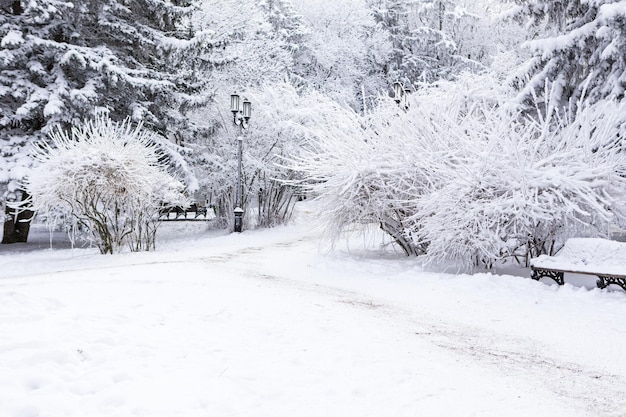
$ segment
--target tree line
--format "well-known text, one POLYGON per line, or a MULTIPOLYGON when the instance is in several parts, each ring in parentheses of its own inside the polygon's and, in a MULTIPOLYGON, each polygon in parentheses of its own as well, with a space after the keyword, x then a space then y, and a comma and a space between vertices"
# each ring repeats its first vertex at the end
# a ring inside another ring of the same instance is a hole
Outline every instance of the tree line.
MULTIPOLYGON (((222 226, 228 226, 235 195, 234 127, 229 121, 228 96, 235 90, 244 92, 252 100, 254 112, 246 136, 244 180, 246 205, 263 207, 256 219, 246 219, 252 224, 272 225, 286 220, 296 193, 312 183, 310 166, 291 163, 323 142, 311 142, 312 137, 344 144, 358 138, 348 152, 375 141, 369 135, 387 137, 395 150, 415 141, 440 142, 449 132, 434 133, 423 126, 404 126, 411 140, 397 144, 397 119, 418 111, 421 118, 449 114, 455 130, 469 120, 492 120, 481 125, 504 128, 503 115, 484 108, 505 110, 510 123, 567 127, 590 105, 624 99, 624 1, 607 0, 598 2, 527 0, 505 1, 425 0, 237 0, 89 0, 82 2, 47 0, 4 0, 0 7, 0 93, 2 157, 0 161, 0 191, 6 201, 27 198, 21 187, 35 161, 29 155, 32 144, 47 140, 52 129, 68 129, 104 113, 114 122, 129 119, 154 133, 152 138, 172 173, 185 183, 188 194, 216 204, 222 226), (391 117, 387 104, 394 82, 400 82, 410 96, 408 111, 396 106, 397 116, 391 117), (468 87, 464 97, 449 85, 468 87), (422 112, 434 106, 442 106, 440 113, 422 112), (357 119, 367 132, 352 126, 357 119), (387 129, 379 120, 389 121, 387 129)), ((405 226, 406 218, 416 219, 414 212, 403 207, 380 223, 410 253, 421 253, 434 242, 420 234, 422 223, 405 226)), ((620 122, 615 120, 614 136, 598 149, 622 150, 620 122)), ((403 180, 394 189, 406 196, 416 191, 403 180)), ((506 255, 508 251, 490 248, 488 259, 506 255)), ((480 126, 470 124, 474 132, 465 136, 474 144, 480 126)), ((509 128, 508 138, 515 136, 515 128, 509 128)), ((411 161, 393 161, 405 167, 411 161)), ((423 151, 437 153, 431 146, 423 151)))

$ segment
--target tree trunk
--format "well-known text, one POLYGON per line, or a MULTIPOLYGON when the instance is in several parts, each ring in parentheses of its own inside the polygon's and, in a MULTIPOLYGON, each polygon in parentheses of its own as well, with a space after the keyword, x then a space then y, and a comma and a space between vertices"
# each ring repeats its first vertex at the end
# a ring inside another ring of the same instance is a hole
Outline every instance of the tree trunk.
MULTIPOLYGON (((30 226, 30 222, 33 216, 33 211, 24 209, 17 204, 12 207, 8 202, 5 209, 6 218, 4 225, 2 244, 21 243, 27 242, 30 226)), ((29 197, 27 193, 22 192, 22 202, 24 201, 29 197)))
POLYGON ((21 4, 21 0, 13 0, 12 4, 13 14, 16 15, 21 15, 23 11, 21 4))
POLYGON ((397 221, 393 219, 389 218, 385 218, 380 224, 381 229, 392 237, 397 244, 401 247, 407 256, 416 256, 420 255, 424 253, 420 248, 414 246, 403 234, 401 224, 397 221))

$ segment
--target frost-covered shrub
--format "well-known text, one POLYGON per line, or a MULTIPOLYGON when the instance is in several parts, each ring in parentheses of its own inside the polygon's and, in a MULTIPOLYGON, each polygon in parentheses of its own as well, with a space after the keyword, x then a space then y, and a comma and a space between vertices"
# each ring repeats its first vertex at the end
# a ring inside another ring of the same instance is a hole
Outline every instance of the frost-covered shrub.
POLYGON ((187 200, 183 193, 183 185, 169 174, 159 160, 160 154, 151 138, 151 134, 139 126, 133 127, 128 119, 120 124, 105 117, 99 117, 67 132, 60 129, 54 131, 49 135, 50 141, 40 143, 33 153, 36 165, 27 180, 26 187, 32 198, 33 208, 43 215, 52 223, 67 220, 87 231, 95 241, 102 253, 114 253, 126 245, 133 251, 154 249, 159 210, 169 205, 176 206, 187 205, 187 200))
POLYGON ((410 229, 404 223, 414 211, 413 201, 422 191, 428 180, 428 174, 423 164, 418 163, 420 156, 412 153, 426 144, 411 146, 406 144, 416 141, 429 141, 429 134, 423 129, 423 136, 414 136, 409 133, 423 123, 423 119, 411 118, 399 111, 395 103, 390 101, 381 104, 375 114, 364 116, 345 108, 335 105, 317 113, 314 122, 310 123, 308 140, 301 155, 291 158, 293 168, 299 170, 304 178, 302 185, 309 193, 318 197, 321 213, 319 219, 330 238, 334 240, 347 228, 354 224, 377 223, 396 241, 408 255, 416 255, 423 252, 424 248, 412 243, 410 229), (402 124, 406 129, 395 129, 402 124))
POLYGON ((579 111, 575 115, 560 117, 550 108, 536 112, 544 116, 532 119, 505 105, 505 98, 468 90, 468 85, 442 84, 413 93, 406 111, 390 100, 383 101, 375 111, 364 117, 348 111, 337 111, 333 119, 320 119, 310 138, 306 154, 293 162, 309 181, 308 186, 321 199, 327 229, 332 236, 354 223, 379 223, 408 255, 423 254, 432 261, 453 260, 469 266, 480 264, 488 266, 499 260, 515 256, 532 256, 550 252, 567 237, 579 234, 598 235, 607 231, 610 223, 626 219, 626 154, 616 141, 626 105, 608 101, 579 111))
POLYGON ((600 105, 579 110, 570 123, 551 114, 538 120, 521 118, 516 112, 501 107, 480 109, 469 119, 462 120, 459 127, 473 133, 459 138, 458 147, 463 153, 452 166, 439 159, 431 168, 440 186, 419 198, 412 220, 421 240, 429 243, 428 257, 439 260, 454 259, 467 264, 484 264, 488 266, 501 259, 513 256, 529 257, 552 252, 568 237, 579 235, 605 235, 611 222, 626 220, 626 170, 626 154, 612 146, 626 106, 606 101, 600 105))

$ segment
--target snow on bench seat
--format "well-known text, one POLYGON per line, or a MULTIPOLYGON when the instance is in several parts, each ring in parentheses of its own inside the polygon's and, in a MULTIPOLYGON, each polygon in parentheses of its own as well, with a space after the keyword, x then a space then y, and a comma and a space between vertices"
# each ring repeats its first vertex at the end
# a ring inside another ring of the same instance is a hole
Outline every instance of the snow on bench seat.
POLYGON ((543 277, 553 278, 560 285, 564 284, 563 276, 565 272, 582 274, 595 275, 599 277, 597 283, 598 287, 603 288, 611 284, 616 284, 626 290, 626 243, 598 238, 572 238, 567 240, 563 248, 555 256, 542 255, 531 260, 532 278, 537 280, 543 277))

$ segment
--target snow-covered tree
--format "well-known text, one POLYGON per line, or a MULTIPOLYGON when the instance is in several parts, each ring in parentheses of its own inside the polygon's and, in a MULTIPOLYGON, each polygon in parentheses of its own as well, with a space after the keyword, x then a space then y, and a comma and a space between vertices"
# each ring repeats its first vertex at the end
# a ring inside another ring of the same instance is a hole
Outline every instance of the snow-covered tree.
POLYGON ((370 3, 376 20, 384 31, 388 34, 391 45, 391 51, 387 62, 383 68, 383 72, 391 82, 400 81, 409 87, 423 73, 423 69, 428 65, 425 62, 418 66, 415 61, 418 57, 419 51, 413 51, 411 48, 413 43, 418 40, 412 31, 408 21, 408 8, 406 0, 383 0, 370 3))
POLYGON ((282 81, 287 77, 292 64, 291 50, 275 31, 263 8, 258 7, 255 0, 203 0, 200 5, 200 10, 194 14, 193 21, 197 30, 210 30, 213 34, 213 38, 220 47, 211 49, 207 58, 220 64, 211 67, 205 74, 211 90, 229 94, 236 88, 254 87, 262 84, 282 81))
POLYGON ((50 132, 50 140, 38 143, 34 155, 36 167, 32 169, 26 183, 26 189, 32 200, 31 208, 46 217, 49 224, 53 227, 60 222, 68 222, 83 229, 93 240, 103 254, 117 252, 127 245, 131 251, 150 250, 154 248, 160 210, 173 206, 187 206, 183 184, 171 176, 161 160, 162 155, 152 139, 153 135, 139 125, 134 128, 129 120, 119 123, 102 116, 68 131, 59 129, 50 132))
MULTIPOLYGON (((415 217, 418 222, 420 241, 429 242, 428 257, 437 260, 454 259, 468 265, 474 264, 491 266, 497 261, 515 256, 526 258, 555 251, 568 237, 579 235, 606 236, 611 223, 623 223, 626 218, 625 190, 626 180, 623 175, 626 169, 626 159, 613 140, 620 129, 620 117, 626 106, 615 102, 605 102, 600 105, 582 109, 569 120, 560 120, 557 112, 544 112, 548 118, 536 120, 525 118, 511 108, 478 105, 462 118, 455 135, 456 149, 448 161, 437 159, 431 167, 436 176, 430 179, 441 185, 421 198, 415 217)), ((446 129, 455 128, 451 122, 446 129)))
POLYGON ((517 81, 521 89, 519 99, 528 101, 534 90, 542 89, 546 80, 556 85, 554 93, 564 106, 574 104, 584 97, 587 101, 596 102, 605 98, 623 98, 626 79, 626 0, 598 0, 592 1, 570 0, 561 1, 538 0, 534 1, 519 1, 518 13, 528 19, 527 27, 540 29, 540 39, 529 40, 526 44, 532 54, 531 58, 521 69, 517 81))
POLYGON ((474 19, 473 15, 461 12, 451 0, 370 0, 375 15, 382 28, 388 32, 392 46, 391 55, 384 71, 390 82, 400 81, 407 87, 414 89, 421 83, 431 83, 440 79, 450 79, 463 70, 480 68, 479 62, 460 55, 453 35, 453 26, 451 22, 467 18, 474 19))
POLYGON ((458 55, 479 62, 485 66, 489 66, 496 55, 503 51, 512 52, 519 52, 521 42, 525 39, 527 32, 519 25, 507 18, 508 12, 513 6, 501 3, 497 0, 457 0, 456 4, 446 23, 447 31, 455 42, 458 55))
MULTIPOLYGON (((414 103, 405 113, 392 100, 382 100, 373 112, 362 115, 336 105, 320 113, 311 128, 303 154, 297 158, 293 158, 292 167, 302 173, 304 187, 321 201, 323 214, 320 218, 328 236, 333 240, 344 230, 355 224, 378 223, 408 255, 424 254, 428 245, 415 241, 409 218, 416 212, 415 199, 423 194, 431 183, 430 158, 441 158, 444 153, 455 146, 441 140, 440 135, 446 140, 450 135, 437 130, 438 123, 452 108, 460 112, 461 101, 451 102, 445 98, 448 92, 437 94, 440 90, 432 88, 433 97, 427 101, 429 111, 421 104, 414 103), (435 118, 431 120, 431 113, 436 114, 435 118)), ((471 85, 466 85, 466 90, 475 96, 475 100, 486 98, 497 100, 503 95, 494 89, 485 92, 481 81, 471 85)), ((492 86, 499 85, 490 80, 492 86)))
POLYGON ((294 0, 294 5, 302 16, 310 31, 307 41, 307 45, 310 61, 307 66, 305 75, 308 86, 322 92, 337 101, 362 111, 369 107, 368 102, 390 87, 381 70, 388 59, 390 44, 386 33, 376 23, 372 11, 368 6, 366 0, 346 0, 339 2, 331 0, 322 0, 314 2, 306 0, 294 0))
POLYGON ((280 47, 287 51, 291 57, 291 61, 287 70, 292 83, 295 85, 306 85, 305 73, 305 69, 309 62, 309 52, 306 46, 306 39, 310 32, 301 16, 294 7, 292 0, 255 0, 257 6, 262 12, 270 26, 272 31, 272 41, 278 43, 280 47))

